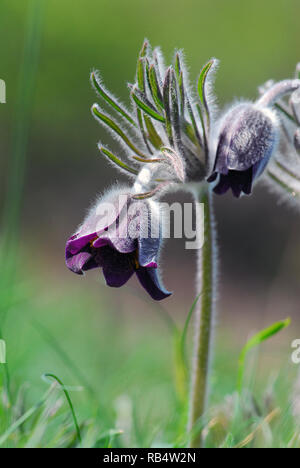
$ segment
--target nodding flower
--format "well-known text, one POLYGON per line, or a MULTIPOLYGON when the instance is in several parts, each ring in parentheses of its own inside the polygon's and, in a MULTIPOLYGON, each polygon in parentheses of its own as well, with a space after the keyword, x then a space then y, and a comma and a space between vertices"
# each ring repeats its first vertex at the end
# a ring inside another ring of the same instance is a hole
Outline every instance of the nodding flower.
POLYGON ((135 200, 129 190, 118 189, 109 193, 97 202, 75 234, 66 243, 66 266, 75 273, 82 275, 85 271, 96 268, 102 268, 107 285, 113 287, 122 287, 135 272, 141 284, 154 300, 160 300, 171 295, 163 286, 158 273, 158 260, 161 243, 161 236, 160 215, 157 203, 152 200, 135 200))
POLYGON ((229 109, 216 125, 219 127, 213 149, 215 160, 212 173, 207 182, 214 182, 218 177, 218 182, 213 189, 216 194, 225 194, 230 188, 234 196, 239 197, 242 192, 249 195, 252 191, 253 182, 261 175, 267 166, 272 156, 276 153, 280 136, 280 120, 275 108, 277 101, 285 94, 296 92, 300 85, 300 80, 286 80, 275 84, 271 83, 256 103, 240 103, 229 109))
POLYGON ((252 104, 241 104, 234 107, 224 116, 218 136, 215 160, 212 174, 208 179, 209 182, 214 182, 219 175, 218 184, 214 187, 214 192, 218 194, 225 194, 230 188, 235 197, 239 197, 241 193, 250 194, 252 190, 253 183, 256 178, 261 175, 276 147, 278 139, 278 124, 276 116, 274 112, 267 108, 261 108, 252 104))

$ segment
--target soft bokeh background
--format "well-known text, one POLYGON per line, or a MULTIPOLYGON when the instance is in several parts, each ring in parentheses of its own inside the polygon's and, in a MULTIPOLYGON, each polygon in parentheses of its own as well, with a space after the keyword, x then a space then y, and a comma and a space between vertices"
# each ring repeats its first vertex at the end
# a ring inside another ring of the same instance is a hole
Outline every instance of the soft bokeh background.
MULTIPOLYGON (((149 2, 138 0, 47 0, 44 9, 32 110, 29 121, 29 134, 26 158, 20 225, 15 227, 18 233, 18 299, 6 309, 6 322, 1 327, 7 344, 11 375, 18 386, 24 379, 30 383, 31 395, 39 394, 45 385, 39 377, 44 372, 52 370, 74 383, 74 378, 33 323, 34 318, 47 328, 92 383, 105 410, 114 414, 115 399, 121 395, 129 395, 146 413, 151 407, 157 417, 171 409, 163 402, 175 399, 172 378, 172 338, 161 316, 164 312, 143 298, 135 280, 120 291, 106 289, 99 272, 92 272, 83 279, 71 274, 64 266, 64 243, 84 215, 95 195, 111 185, 119 176, 98 154, 96 144, 99 139, 118 151, 116 144, 91 116, 90 109, 96 97, 89 83, 89 73, 94 68, 99 69, 107 86, 127 104, 128 100, 127 82, 134 80, 136 57, 145 36, 153 46, 160 45, 168 61, 172 59, 174 48, 184 48, 192 82, 196 80, 201 66, 213 55, 221 60, 216 82, 216 92, 220 106, 238 97, 256 99, 258 85, 270 78, 279 80, 293 75, 296 63, 300 60, 300 2, 296 0, 254 0, 248 2, 237 0, 153 0, 149 2)), ((234 200, 231 195, 216 199, 216 208, 220 254, 220 291, 215 380, 222 380, 222 395, 233 390, 238 352, 250 333, 279 319, 292 316, 294 326, 263 348, 259 365, 265 383, 269 375, 265 369, 276 372, 288 366, 295 370, 290 361, 291 340, 300 337, 299 302, 300 254, 299 244, 300 222, 299 213, 282 205, 259 186, 252 197, 234 200)), ((14 148, 14 134, 18 119, 19 82, 26 32, 29 0, 2 0, 0 6, 0 76, 7 84, 7 104, 0 104, 0 209, 4 208, 14 148)), ((182 324, 194 297, 194 253, 185 251, 183 242, 170 239, 163 252, 164 283, 175 293, 161 307, 182 324)))

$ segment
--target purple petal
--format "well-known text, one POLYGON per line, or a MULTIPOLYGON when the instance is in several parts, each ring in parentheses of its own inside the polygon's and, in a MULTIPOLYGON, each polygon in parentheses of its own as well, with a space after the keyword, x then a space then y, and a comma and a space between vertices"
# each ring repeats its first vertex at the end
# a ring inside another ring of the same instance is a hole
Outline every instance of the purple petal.
POLYGON ((66 248, 66 252, 67 252, 73 255, 78 253, 81 250, 90 242, 97 237, 97 234, 98 233, 94 232, 87 235, 81 237, 77 234, 73 236, 67 241, 66 248))
POLYGON ((154 300, 161 300, 169 297, 172 293, 166 290, 161 283, 159 278, 158 273, 156 268, 146 268, 140 267, 136 272, 138 278, 141 284, 144 288, 154 300))
POLYGON ((217 172, 213 172, 207 179, 207 182, 211 183, 212 182, 213 182, 217 179, 218 175, 218 173, 217 172))
POLYGON ((76 254, 85 247, 88 243, 97 238, 111 226, 113 226, 116 222, 128 201, 128 196, 124 195, 123 197, 112 200, 111 205, 114 209, 109 210, 109 207, 104 200, 103 202, 100 201, 97 206, 93 209, 85 220, 78 232, 69 239, 66 246, 68 251, 72 254, 76 254))
MULTIPOLYGON (((93 247, 97 248, 108 245, 116 250, 121 253, 131 253, 137 249, 137 236, 133 237, 130 236, 128 230, 130 223, 132 220, 127 211, 128 210, 123 210, 118 219, 103 233, 99 237, 93 244, 93 247)), ((139 217, 137 220, 137 225, 139 228, 139 217)))
POLYGON ((241 172, 246 170, 266 158, 269 159, 274 147, 276 139, 276 132, 271 119, 265 113, 251 105, 246 104, 242 104, 229 111, 224 121, 224 125, 219 137, 219 142, 217 150, 215 168, 220 173, 227 174, 228 170, 232 170, 241 172))
POLYGON ((234 196, 238 198, 242 192, 249 195, 251 193, 252 187, 252 168, 251 166, 248 170, 242 171, 229 171, 228 178, 229 176, 230 184, 231 188, 234 196))
POLYGON ((119 253, 115 250, 109 246, 105 246, 100 249, 97 256, 101 262, 103 268, 103 272, 107 285, 113 287, 120 287, 125 284, 134 273, 134 254, 119 253))
POLYGON ((218 184, 214 187, 213 191, 217 194, 221 195, 226 193, 230 187, 230 182, 228 176, 221 174, 220 177, 218 184))
POLYGON ((252 189, 253 177, 253 169, 251 166, 248 170, 242 171, 238 171, 230 170, 227 175, 220 174, 220 178, 218 184, 214 188, 214 192, 217 194, 223 194, 227 192, 230 187, 234 196, 238 198, 241 194, 243 192, 248 195, 251 194, 252 189))
POLYGON ((115 287, 117 288, 123 286, 130 279, 134 272, 134 270, 121 270, 113 269, 108 266, 104 266, 106 267, 103 267, 103 272, 106 282, 107 285, 111 287, 115 287))
POLYGON ((157 268, 157 259, 159 251, 161 239, 159 238, 154 238, 148 237, 150 238, 141 238, 138 240, 139 250, 139 263, 141 267, 152 267, 157 268))
POLYGON ((268 163, 270 158, 266 158, 261 161, 255 164, 254 165, 252 169, 253 171, 253 180, 257 178, 262 174, 266 167, 268 163))
POLYGON ((82 270, 83 270, 84 265, 85 265, 92 259, 92 255, 88 252, 81 252, 77 254, 72 256, 66 259, 66 264, 69 269, 73 272, 77 274, 83 274, 82 270))
POLYGON ((222 174, 227 174, 228 172, 228 156, 230 141, 227 135, 226 131, 224 131, 220 136, 216 156, 214 168, 214 172, 215 171, 222 174))
POLYGON ((105 246, 109 246, 114 249, 121 253, 130 253, 136 250, 137 246, 137 242, 136 239, 125 238, 111 237, 111 236, 108 230, 108 233, 100 237, 93 243, 93 247, 96 248, 104 247, 105 246))

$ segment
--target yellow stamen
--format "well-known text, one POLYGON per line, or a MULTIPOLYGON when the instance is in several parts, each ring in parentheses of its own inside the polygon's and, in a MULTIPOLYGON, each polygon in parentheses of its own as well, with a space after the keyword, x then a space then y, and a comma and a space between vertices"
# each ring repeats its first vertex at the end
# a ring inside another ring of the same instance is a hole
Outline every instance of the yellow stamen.
POLYGON ((96 236, 96 237, 92 239, 89 243, 91 247, 93 247, 93 243, 98 239, 98 236, 96 236))
POLYGON ((138 259, 138 251, 137 249, 134 253, 133 261, 135 269, 137 270, 140 267, 138 259))

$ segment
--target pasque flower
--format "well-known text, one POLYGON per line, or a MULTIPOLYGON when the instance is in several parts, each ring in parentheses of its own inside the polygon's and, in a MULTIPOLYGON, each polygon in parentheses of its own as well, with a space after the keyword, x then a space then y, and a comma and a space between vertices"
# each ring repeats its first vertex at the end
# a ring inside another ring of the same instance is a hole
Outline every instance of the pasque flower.
MULTIPOLYGON (((268 82, 260 91, 262 96, 255 102, 241 102, 232 106, 224 114, 218 115, 212 90, 212 79, 218 63, 216 59, 211 59, 201 70, 198 82, 198 98, 191 92, 187 73, 181 51, 176 53, 173 65, 166 68, 159 48, 152 50, 145 40, 138 59, 135 84, 129 85, 132 104, 132 109, 128 110, 105 88, 98 73, 91 73, 91 82, 100 97, 120 117, 117 121, 97 104, 92 105, 92 115, 109 130, 121 145, 127 161, 122 160, 99 142, 99 148, 102 154, 120 170, 134 179, 132 188, 128 189, 126 201, 116 212, 114 217, 104 226, 96 228, 98 221, 96 213, 103 203, 103 199, 93 209, 76 234, 69 239, 66 250, 67 266, 78 275, 91 268, 102 267, 108 286, 123 286, 135 271, 141 283, 154 299, 161 299, 170 295, 160 283, 157 271, 157 258, 161 240, 143 236, 140 232, 133 236, 124 227, 128 221, 122 214, 124 207, 133 206, 140 199, 143 206, 154 206, 156 200, 166 191, 181 186, 193 189, 197 185, 215 182, 214 193, 223 194, 230 188, 235 196, 251 193, 253 184, 265 171, 268 181, 293 194, 298 193, 299 178, 294 173, 295 168, 290 161, 287 165, 282 161, 282 153, 299 152, 299 99, 294 99, 300 87, 298 66, 295 79, 278 82, 268 82), (286 95, 292 96, 287 106, 281 100, 286 95), (116 234, 116 222, 123 235, 121 240, 116 234)), ((148 216, 137 215, 138 225, 142 225, 143 218, 148 216)), ((111 203, 116 204, 116 192, 111 203)))
MULTIPOLYGON (((157 257, 160 245, 159 238, 144 237, 140 232, 132 237, 125 229, 125 219, 121 213, 126 207, 136 205, 138 198, 145 207, 155 206, 155 200, 165 192, 178 186, 192 187, 209 182, 215 182, 214 191, 220 195, 231 189, 236 198, 242 193, 251 194, 253 183, 270 164, 270 170, 266 171, 266 178, 279 187, 289 187, 290 193, 295 194, 294 182, 299 183, 292 170, 280 160, 283 145, 288 146, 288 153, 299 151, 299 100, 294 98, 300 84, 298 67, 296 79, 276 83, 270 82, 260 89, 261 96, 255 103, 243 102, 231 106, 225 114, 218 116, 212 92, 212 79, 218 63, 216 59, 211 59, 201 70, 198 82, 198 99, 191 91, 181 51, 175 54, 174 64, 166 68, 160 50, 155 48, 153 52, 145 40, 138 59, 135 84, 129 85, 133 110, 127 110, 104 86, 98 72, 91 73, 91 82, 100 97, 119 117, 119 122, 95 103, 91 108, 95 118, 111 132, 121 145, 127 161, 122 160, 99 142, 99 148, 102 154, 120 170, 134 179, 133 188, 128 189, 124 206, 119 206, 113 218, 102 227, 98 225, 97 211, 103 204, 103 199, 94 207, 76 234, 68 240, 66 252, 67 266, 76 273, 80 274, 89 269, 101 267, 108 285, 117 287, 123 285, 135 272, 144 287, 154 299, 161 299, 170 295, 160 283, 157 271, 157 257), (292 95, 287 108, 281 100, 284 95, 292 95), (116 234, 116 222, 123 235, 121 240, 116 234), (290 135, 286 129, 288 125, 292 128, 290 135)), ((116 191, 111 201, 115 207, 121 191, 116 191)), ((137 215, 138 225, 142 226, 143 215, 137 215)))
POLYGON ((215 181, 219 175, 219 179, 218 183, 214 188, 214 192, 218 194, 224 194, 230 187, 234 196, 239 197, 241 193, 250 194, 254 180, 263 172, 277 144, 278 138, 278 122, 275 113, 269 109, 261 108, 252 104, 239 104, 231 109, 224 117, 221 123, 217 145, 215 161, 212 175, 208 179, 209 183, 215 181))
POLYGON ((216 194, 223 194, 231 189, 235 197, 251 193, 255 180, 265 180, 273 189, 286 194, 291 199, 300 199, 300 100, 298 95, 300 87, 300 68, 298 64, 295 78, 277 82, 269 82, 259 89, 260 96, 255 102, 241 101, 230 106, 224 114, 218 112, 212 90, 212 81, 218 62, 212 58, 200 71, 197 94, 191 91, 182 53, 177 51, 172 65, 166 69, 160 49, 151 50, 150 45, 145 41, 139 55, 134 83, 129 85, 132 106, 130 111, 107 90, 97 72, 91 74, 92 85, 109 110, 105 110, 97 104, 92 105, 92 115, 116 138, 122 149, 121 158, 99 142, 98 146, 102 155, 133 180, 131 187, 125 189, 119 186, 97 202, 75 234, 68 240, 66 248, 66 264, 74 273, 81 274, 92 268, 102 268, 108 286, 121 287, 135 272, 144 289, 157 301, 171 295, 163 286, 158 275, 158 259, 161 242, 161 221, 157 201, 167 191, 183 187, 191 191, 195 201, 204 204, 204 225, 205 241, 202 248, 198 250, 197 270, 199 302, 195 311, 195 341, 190 403, 189 429, 192 434, 190 447, 201 446, 201 435, 194 431, 206 410, 208 376, 216 291, 216 244, 211 186, 216 194), (156 222, 156 236, 152 231, 152 217, 156 222), (109 201, 108 215, 102 217, 109 201), (117 119, 111 115, 110 110, 117 115, 117 119))
POLYGON ((158 259, 161 243, 161 236, 160 215, 157 206, 153 200, 135 200, 129 190, 125 191, 121 188, 112 191, 96 203, 76 233, 68 241, 66 247, 66 263, 69 269, 75 273, 82 275, 85 271, 95 268, 102 268, 107 285, 113 287, 120 287, 126 283, 135 272, 141 284, 154 300, 164 299, 171 294, 162 285, 158 272, 158 259))
POLYGON ((224 194, 230 187, 234 196, 239 197, 241 193, 251 194, 253 182, 262 174, 270 159, 277 151, 280 138, 280 129, 281 121, 275 106, 283 95, 293 93, 300 87, 300 80, 286 80, 279 83, 270 83, 262 94, 261 98, 255 103, 241 103, 234 106, 217 122, 217 137, 212 150, 215 155, 215 161, 212 175, 208 178, 208 182, 214 182, 220 176, 217 184, 214 188, 214 192, 218 194, 224 194))

